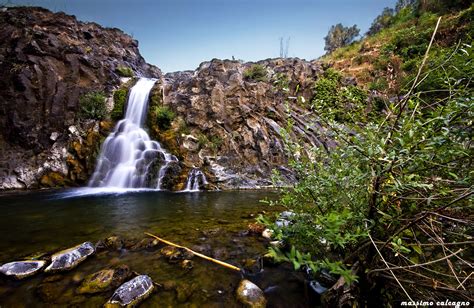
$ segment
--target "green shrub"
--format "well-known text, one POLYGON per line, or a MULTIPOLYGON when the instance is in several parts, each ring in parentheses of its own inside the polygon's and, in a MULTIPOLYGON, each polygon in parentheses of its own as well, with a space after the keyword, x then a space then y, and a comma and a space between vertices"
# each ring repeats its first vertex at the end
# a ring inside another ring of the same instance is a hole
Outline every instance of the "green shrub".
POLYGON ((341 73, 336 70, 332 68, 328 68, 324 73, 324 77, 329 80, 336 82, 339 82, 342 78, 342 77, 341 73))
POLYGON ((244 71, 244 78, 248 80, 251 80, 259 82, 259 81, 263 81, 263 82, 267 81, 267 72, 264 66, 260 64, 255 64, 250 67, 244 71))
POLYGON ((93 119, 100 120, 106 118, 107 112, 105 102, 106 98, 103 92, 91 92, 81 96, 79 99, 80 113, 80 117, 84 119, 93 119))
POLYGON ((384 90, 388 88, 388 84, 386 80, 382 78, 379 78, 374 81, 369 83, 369 87, 368 85, 369 90, 373 90, 380 91, 384 90))
POLYGON ((209 143, 209 141, 206 135, 202 133, 199 133, 197 137, 198 141, 199 148, 205 148, 209 143))
POLYGON ((316 81, 314 89, 315 93, 313 100, 313 106, 316 107, 320 105, 324 106, 325 105, 337 105, 339 101, 338 91, 339 83, 335 80, 323 77, 316 81))
POLYGON ((132 69, 128 67, 122 66, 120 66, 116 68, 116 72, 119 76, 124 77, 133 77, 134 75, 134 73, 132 69))
MULTIPOLYGON (((464 260, 469 254, 447 255, 445 243, 454 243, 459 251, 469 251, 471 243, 465 241, 472 230, 472 185, 473 181, 472 150, 472 121, 474 114, 472 79, 472 65, 467 65, 472 57, 471 50, 466 49, 455 54, 447 53, 440 55, 441 63, 435 62, 424 69, 428 72, 417 81, 428 82, 431 74, 436 83, 450 88, 439 97, 433 95, 444 88, 433 89, 423 98, 420 93, 410 92, 399 103, 387 104, 386 113, 395 116, 374 118, 362 125, 354 125, 348 130, 335 123, 322 118, 321 122, 329 138, 336 136, 337 144, 328 151, 322 147, 315 147, 308 150, 301 144, 291 139, 293 127, 289 125, 284 135, 289 164, 297 180, 293 186, 283 189, 276 204, 293 213, 292 224, 278 226, 269 219, 260 218, 274 231, 275 239, 284 241, 291 250, 270 248, 271 255, 277 259, 292 262, 296 270, 306 265, 315 273, 322 268, 343 277, 348 285, 359 276, 361 297, 374 295, 374 291, 386 287, 392 278, 387 272, 379 273, 388 266, 399 269, 398 277, 416 277, 417 283, 405 283, 403 291, 393 288, 394 284, 385 290, 399 299, 408 297, 419 298, 425 296, 430 299, 446 297, 446 293, 431 282, 441 282, 451 289, 456 288, 460 283, 451 266, 433 265, 442 257, 449 259, 448 264, 455 263, 457 273, 470 273, 470 263, 464 260), (351 272, 351 266, 359 271, 351 272), (370 289, 364 283, 370 281, 370 289)), ((357 101, 363 96, 356 93, 357 101)), ((384 101, 376 102, 381 108, 384 101)), ((390 305, 374 305, 381 307, 390 305)))
POLYGON ((158 106, 156 107, 155 108, 155 114, 156 124, 160 129, 165 130, 169 129, 171 126, 171 124, 175 117, 176 116, 174 112, 167 106, 158 106))
POLYGON ((112 119, 117 120, 121 119, 123 118, 125 105, 127 98, 127 90, 125 89, 120 89, 115 91, 113 95, 114 105, 111 115, 112 119))
POLYGON ((222 145, 224 141, 220 136, 212 136, 209 141, 210 141, 210 147, 215 153, 219 150, 222 145))

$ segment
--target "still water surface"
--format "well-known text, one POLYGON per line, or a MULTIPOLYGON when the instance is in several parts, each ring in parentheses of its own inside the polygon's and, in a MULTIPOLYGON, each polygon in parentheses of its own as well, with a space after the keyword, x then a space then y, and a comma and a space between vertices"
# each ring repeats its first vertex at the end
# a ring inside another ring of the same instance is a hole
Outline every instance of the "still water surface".
MULTIPOLYGON (((95 242, 113 235, 126 239, 144 239, 144 232, 150 232, 164 238, 201 251, 235 265, 244 267, 254 263, 266 250, 267 242, 259 236, 246 234, 249 225, 260 212, 273 210, 259 200, 277 198, 277 193, 268 191, 177 193, 149 191, 99 194, 84 194, 85 190, 67 190, 20 193, 8 193, 0 195, 0 264, 43 252, 52 252, 73 246, 85 241, 95 242)), ((143 307, 171 306, 176 307, 240 307, 234 293, 242 275, 203 260, 193 258, 194 268, 190 271, 185 271, 175 264, 169 264, 159 256, 158 249, 137 252, 123 251, 99 254, 81 264, 77 269, 62 275, 57 287, 50 283, 47 295, 41 286, 48 277, 42 274, 21 282, 16 282, 5 279, 0 280, 0 307, 29 306, 47 307, 52 306, 101 306, 113 292, 91 296, 78 295, 74 292, 83 277, 102 269, 120 264, 126 264, 134 271, 150 275, 155 282, 173 286, 167 290, 160 289, 143 303, 143 307)), ((255 272, 246 276, 265 290, 270 307, 306 307, 308 303, 301 278, 288 269, 282 266, 265 268, 263 272, 255 272)))

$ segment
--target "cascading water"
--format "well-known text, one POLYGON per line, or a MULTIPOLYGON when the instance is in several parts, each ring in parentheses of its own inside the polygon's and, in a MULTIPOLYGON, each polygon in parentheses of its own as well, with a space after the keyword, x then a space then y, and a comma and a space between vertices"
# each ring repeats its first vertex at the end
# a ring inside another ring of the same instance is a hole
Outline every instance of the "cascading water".
POLYGON ((186 188, 182 191, 187 192, 196 192, 200 190, 200 187, 208 184, 207 180, 204 174, 201 170, 197 169, 192 169, 189 173, 186 184, 186 188))
POLYGON ((89 183, 89 187, 124 188, 155 188, 160 189, 169 163, 173 161, 178 161, 176 157, 166 152, 158 142, 151 140, 147 133, 142 127, 146 113, 149 94, 157 79, 140 78, 130 92, 125 118, 118 122, 114 130, 107 138, 102 146, 96 169, 89 183), (153 183, 153 176, 149 177, 149 170, 156 162, 160 162, 161 166, 158 175, 158 180, 153 183))

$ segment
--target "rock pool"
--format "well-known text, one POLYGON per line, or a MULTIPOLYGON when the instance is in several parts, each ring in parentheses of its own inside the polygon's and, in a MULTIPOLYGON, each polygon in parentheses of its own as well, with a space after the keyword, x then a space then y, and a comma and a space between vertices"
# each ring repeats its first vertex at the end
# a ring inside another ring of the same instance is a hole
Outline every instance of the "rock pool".
POLYGON ((277 194, 271 191, 246 191, 179 193, 148 191, 98 194, 82 194, 82 190, 66 190, 17 193, 5 193, 0 195, 0 264, 45 256, 90 240, 94 245, 102 240, 104 249, 100 249, 77 267, 67 272, 56 274, 41 273, 20 281, 0 276, 0 307, 26 306, 30 307, 71 306, 102 306, 114 294, 114 289, 92 294, 77 292, 85 277, 102 270, 126 266, 136 275, 149 275, 158 288, 142 303, 140 307, 242 307, 234 294, 243 276, 259 286, 264 291, 269 307, 306 307, 310 305, 303 274, 292 272, 290 267, 264 265, 262 272, 260 258, 265 253, 269 241, 258 235, 249 233, 248 226, 259 213, 280 210, 271 208, 259 201, 264 198, 275 199, 277 194), (153 242, 144 232, 149 232, 212 257, 246 269, 243 274, 195 257, 185 266, 178 262, 171 262, 159 253, 165 244, 153 242), (104 246, 105 238, 113 239, 104 246))

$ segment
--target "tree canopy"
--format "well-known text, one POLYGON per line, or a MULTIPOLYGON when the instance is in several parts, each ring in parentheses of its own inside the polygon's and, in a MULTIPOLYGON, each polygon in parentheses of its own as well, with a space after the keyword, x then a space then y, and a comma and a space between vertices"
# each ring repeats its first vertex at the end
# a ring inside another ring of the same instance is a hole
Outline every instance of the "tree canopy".
POLYGON ((332 26, 331 27, 325 39, 325 50, 330 53, 336 49, 341 47, 346 46, 353 42, 355 38, 359 35, 360 29, 355 25, 349 27, 345 27, 340 23, 332 26))

